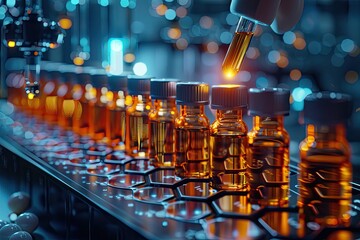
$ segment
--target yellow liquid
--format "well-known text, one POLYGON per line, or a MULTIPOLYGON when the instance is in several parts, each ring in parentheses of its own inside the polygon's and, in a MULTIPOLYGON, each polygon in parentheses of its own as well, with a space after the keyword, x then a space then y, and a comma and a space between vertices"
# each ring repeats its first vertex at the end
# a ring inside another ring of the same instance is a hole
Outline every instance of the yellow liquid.
POLYGON ((139 115, 135 113, 128 115, 128 122, 127 129, 129 138, 127 139, 126 144, 126 149, 129 155, 133 157, 139 157, 146 158, 148 157, 149 139, 148 129, 149 125, 149 118, 147 114, 145 115, 139 115))
POLYGON ((231 78, 235 76, 240 70, 240 67, 242 63, 247 50, 253 35, 253 32, 235 32, 235 34, 229 47, 225 57, 222 65, 222 69, 223 73, 226 78, 231 78))
POLYGON ((210 132, 208 128, 192 129, 177 128, 175 136, 176 136, 176 142, 175 146, 176 152, 176 157, 175 174, 180 177, 184 177, 207 178, 209 175, 209 156, 210 152, 209 145, 209 132, 210 132))
POLYGON ((121 143, 125 143, 125 134, 126 124, 125 126, 126 118, 126 113, 125 109, 121 110, 111 109, 113 110, 107 109, 107 113, 109 120, 108 119, 108 124, 106 126, 106 136, 112 146, 118 145, 121 143))
POLYGON ((289 154, 288 152, 289 146, 281 141, 267 137, 258 137, 253 143, 249 144, 249 153, 247 157, 248 166, 247 170, 250 187, 250 197, 253 202, 263 205, 282 205, 287 204, 289 192, 289 154))
POLYGON ((92 107, 90 111, 89 120, 89 132, 90 136, 94 138, 96 140, 101 140, 105 137, 106 127, 106 106, 104 105, 100 105, 94 104, 96 105, 92 107))
POLYGON ((59 117, 58 122, 59 120, 59 125, 66 129, 70 129, 72 128, 73 118, 75 107, 75 101, 71 99, 66 99, 60 98, 58 99, 59 103, 59 117))
POLYGON ((58 117, 57 114, 57 105, 58 97, 56 96, 47 96, 45 100, 45 120, 49 123, 53 123, 57 122, 58 117))
POLYGON ((161 122, 150 120, 150 129, 151 133, 149 157, 155 166, 175 166, 175 123, 172 121, 161 122))
POLYGON ((246 176, 246 151, 244 141, 246 141, 246 135, 241 136, 223 135, 214 135, 216 134, 210 136, 210 143, 212 147, 211 167, 211 171, 212 187, 219 189, 238 190, 242 190, 246 191, 248 187, 246 176))
POLYGON ((333 226, 341 225, 346 226, 350 223, 350 214, 349 214, 352 195, 351 190, 351 185, 352 175, 351 164, 348 158, 339 154, 334 150, 330 155, 313 155, 302 158, 300 165, 300 175, 299 179, 300 189, 300 196, 298 202, 307 221, 314 221, 324 225, 333 226))
POLYGON ((89 122, 89 103, 86 101, 75 101, 75 106, 73 120, 73 127, 75 132, 81 134, 81 135, 85 135, 88 134, 89 122))

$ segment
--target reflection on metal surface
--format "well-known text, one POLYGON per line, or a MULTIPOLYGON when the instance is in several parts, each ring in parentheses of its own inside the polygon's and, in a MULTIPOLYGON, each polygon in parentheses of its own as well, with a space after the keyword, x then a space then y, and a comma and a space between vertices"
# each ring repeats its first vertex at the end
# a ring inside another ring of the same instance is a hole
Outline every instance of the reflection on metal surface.
POLYGON ((187 201, 178 201, 171 203, 166 206, 166 215, 167 217, 176 219, 182 221, 197 221, 202 218, 206 217, 207 215, 211 214, 211 211, 206 203, 201 202, 187 201))
POLYGON ((151 203, 161 203, 170 199, 174 197, 173 191, 171 189, 167 188, 148 187, 144 187, 136 190, 133 195, 134 195, 134 199, 137 200, 144 202, 151 203))
POLYGON ((241 219, 219 218, 214 218, 216 219, 206 220, 203 224, 205 231, 206 235, 208 239, 244 239, 248 240, 255 239, 261 239, 264 235, 263 231, 259 228, 252 222, 249 220, 241 219))
POLYGON ((141 175, 134 175, 125 174, 121 174, 117 175, 111 175, 108 181, 108 185, 112 187, 119 188, 131 188, 141 184, 144 184, 145 182, 144 177, 141 175))

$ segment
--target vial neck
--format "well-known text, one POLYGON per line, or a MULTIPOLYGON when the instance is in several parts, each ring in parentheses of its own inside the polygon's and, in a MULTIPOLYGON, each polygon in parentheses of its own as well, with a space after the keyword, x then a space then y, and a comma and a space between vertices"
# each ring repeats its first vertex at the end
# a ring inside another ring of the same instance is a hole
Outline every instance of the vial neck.
POLYGON ((284 116, 280 115, 277 116, 269 117, 255 116, 253 119, 253 125, 255 130, 266 129, 283 130, 284 128, 284 116))
POLYGON ((175 99, 155 99, 154 104, 155 109, 172 109, 176 107, 175 99))
POLYGON ((181 105, 180 109, 181 115, 189 115, 187 116, 196 115, 203 115, 205 110, 204 105, 193 106, 181 105))
POLYGON ((331 124, 327 125, 323 124, 312 125, 312 124, 307 125, 307 135, 308 139, 312 139, 318 141, 344 141, 346 138, 346 128, 344 124, 342 123, 338 123, 340 124, 331 124))
POLYGON ((235 121, 242 120, 242 111, 241 109, 237 109, 235 110, 217 110, 216 115, 217 120, 221 121, 226 120, 231 120, 235 121))

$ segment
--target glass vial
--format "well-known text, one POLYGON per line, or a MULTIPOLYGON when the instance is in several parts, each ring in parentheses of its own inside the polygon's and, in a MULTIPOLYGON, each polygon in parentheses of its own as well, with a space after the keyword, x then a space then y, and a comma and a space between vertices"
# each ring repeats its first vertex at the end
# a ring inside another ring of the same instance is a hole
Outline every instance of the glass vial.
POLYGON ((223 73, 226 78, 233 78, 240 70, 241 65, 251 41, 256 26, 255 22, 244 17, 240 17, 237 27, 235 31, 234 35, 222 64, 222 69, 223 73))
POLYGON ((150 89, 150 77, 142 76, 128 76, 128 91, 132 98, 132 105, 127 108, 126 113, 126 152, 132 157, 142 159, 148 159, 149 139, 149 113, 151 108, 150 89))
POLYGON ((289 115, 289 101, 290 93, 288 89, 274 88, 262 89, 252 88, 249 91, 249 106, 248 111, 249 115, 253 116, 253 128, 248 134, 248 146, 247 163, 248 163, 247 170, 250 187, 250 198, 253 202, 261 205, 282 206, 288 204, 289 188, 289 136, 284 127, 284 115, 289 115))
POLYGON ((44 89, 44 93, 43 91, 44 97, 40 99, 44 101, 44 102, 39 104, 44 105, 44 119, 47 123, 52 124, 56 124, 58 120, 58 114, 57 103, 58 99, 57 92, 59 86, 59 82, 60 74, 57 70, 52 69, 47 73, 49 73, 49 77, 45 84, 44 89))
POLYGON ((106 137, 110 146, 117 150, 125 150, 125 145, 126 113, 126 104, 127 88, 127 84, 128 80, 127 75, 109 75, 108 78, 108 83, 109 91, 107 95, 106 123, 106 137))
POLYGON ((83 68, 83 72, 82 72, 77 75, 76 82, 75 86, 73 87, 72 94, 73 98, 75 101, 75 106, 73 118, 73 128, 74 132, 79 134, 82 136, 87 136, 89 129, 89 101, 95 97, 95 93, 93 88, 90 82, 90 74, 87 69, 83 68))
POLYGON ((97 141, 103 141, 105 137, 106 127, 106 110, 107 104, 108 82, 108 78, 106 72, 102 70, 95 70, 91 75, 91 84, 94 89, 96 93, 95 97, 90 99, 89 104, 89 136, 97 141))
POLYGON ((150 160, 153 165, 159 167, 175 167, 175 120, 178 114, 175 101, 176 95, 176 84, 178 80, 174 79, 152 79, 150 85, 151 98, 153 101, 153 107, 149 115, 150 126, 149 131, 150 144, 149 155, 150 160))
POLYGON ((175 149, 176 155, 175 174, 180 177, 199 178, 209 178, 209 172, 210 144, 209 145, 210 124, 208 119, 205 114, 205 105, 209 105, 209 84, 198 82, 183 82, 177 84, 176 90, 177 94, 176 98, 176 102, 180 107, 180 116, 175 121, 175 149))
POLYGON ((351 153, 349 144, 346 138, 346 131, 345 122, 350 117, 351 111, 351 100, 349 95, 337 93, 321 92, 311 94, 306 97, 304 103, 304 117, 307 124, 306 137, 299 145, 300 151, 300 175, 299 179, 300 191, 300 196, 298 200, 300 211, 307 221, 314 221, 320 224, 331 226, 340 225, 347 226, 350 222, 350 209, 352 195, 351 190, 352 172, 352 168, 350 160, 351 153))
POLYGON ((212 86, 211 103, 211 108, 216 110, 216 119, 210 127, 210 147, 211 151, 210 158, 210 163, 211 169, 210 174, 212 187, 219 190, 231 190, 248 191, 248 185, 246 177, 246 151, 248 146, 247 135, 248 129, 246 124, 242 119, 242 112, 247 106, 247 90, 246 86, 227 84, 229 85, 216 85, 212 86))
POLYGON ((65 65, 60 68, 61 74, 62 72, 61 82, 59 85, 57 92, 58 100, 57 102, 58 106, 58 120, 59 126, 66 130, 72 130, 73 118, 75 107, 74 99, 72 97, 72 90, 74 83, 76 75, 76 68, 70 65, 65 65))

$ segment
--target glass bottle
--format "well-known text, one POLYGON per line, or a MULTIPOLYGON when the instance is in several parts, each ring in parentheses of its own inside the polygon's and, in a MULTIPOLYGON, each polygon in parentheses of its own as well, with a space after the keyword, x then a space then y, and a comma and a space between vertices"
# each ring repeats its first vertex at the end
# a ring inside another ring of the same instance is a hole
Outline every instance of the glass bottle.
POLYGON ((210 127, 210 150, 211 148, 210 160, 211 172, 210 170, 211 186, 216 189, 223 190, 231 190, 248 191, 248 185, 246 177, 246 152, 248 145, 247 136, 248 128, 246 124, 242 119, 242 110, 247 107, 247 87, 240 85, 227 84, 225 85, 216 85, 212 86, 211 103, 211 108, 216 110, 216 119, 210 127))
POLYGON ((57 100, 58 108, 58 123, 65 131, 72 130, 73 116, 75 108, 74 100, 72 94, 72 90, 76 76, 75 67, 70 65, 63 65, 60 69, 62 76, 62 80, 59 86, 57 91, 58 101, 57 100))
POLYGON ((207 178, 209 177, 209 169, 210 147, 209 141, 210 125, 209 121, 204 111, 205 109, 205 105, 209 105, 209 84, 198 82, 182 82, 177 84, 176 90, 177 94, 176 98, 176 102, 180 107, 180 116, 175 121, 175 151, 176 155, 175 174, 180 177, 207 178))
POLYGON ((75 102, 75 106, 73 118, 73 128, 74 132, 79 134, 82 136, 87 136, 89 129, 89 101, 95 97, 95 90, 90 83, 90 68, 83 68, 81 73, 77 74, 76 83, 72 90, 72 95, 75 102))
POLYGON ((150 85, 151 98, 154 100, 153 108, 149 114, 150 127, 149 130, 149 137, 150 141, 149 156, 151 162, 154 166, 161 167, 175 167, 175 119, 178 115, 175 101, 176 95, 176 87, 177 79, 152 79, 150 85))
POLYGON ((346 138, 346 131, 345 122, 350 116, 352 108, 350 96, 345 94, 324 92, 309 94, 305 99, 304 104, 304 117, 307 124, 306 137, 299 145, 300 151, 300 175, 299 179, 300 191, 300 196, 298 200, 301 215, 308 221, 314 221, 322 225, 333 226, 337 225, 348 226, 350 223, 350 216, 352 192, 351 193, 352 167, 350 160, 351 153, 349 144, 346 138))
POLYGON ((149 138, 149 113, 151 108, 150 87, 150 77, 142 76, 138 76, 132 75, 128 77, 128 91, 132 98, 132 102, 131 106, 127 107, 126 114, 126 151, 130 156, 135 158, 146 159, 148 158, 149 138))
POLYGON ((108 78, 106 72, 103 70, 96 70, 91 73, 91 84, 94 89, 95 97, 90 99, 89 104, 89 136, 95 140, 100 142, 104 140, 106 131, 106 112, 107 104, 108 82, 108 78))
POLYGON ((125 150, 125 146, 126 114, 126 107, 127 85, 128 80, 126 75, 112 75, 108 77, 108 83, 109 91, 107 95, 106 123, 106 137, 110 146, 117 150, 125 150))
POLYGON ((249 115, 253 116, 253 128, 248 134, 248 138, 247 171, 250 188, 250 199, 255 203, 262 205, 283 206, 288 203, 289 187, 289 136, 284 127, 284 115, 289 114, 289 99, 290 93, 288 89, 274 88, 262 88, 264 89, 251 88, 249 91, 249 107, 248 111, 249 115))
POLYGON ((44 106, 45 110, 44 111, 44 118, 47 123, 52 124, 57 124, 58 120, 58 113, 57 104, 58 98, 57 93, 59 85, 60 71, 56 70, 54 65, 49 71, 49 77, 45 84, 44 89, 44 99, 43 97, 44 103, 39 103, 44 106))

